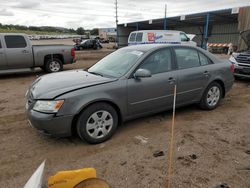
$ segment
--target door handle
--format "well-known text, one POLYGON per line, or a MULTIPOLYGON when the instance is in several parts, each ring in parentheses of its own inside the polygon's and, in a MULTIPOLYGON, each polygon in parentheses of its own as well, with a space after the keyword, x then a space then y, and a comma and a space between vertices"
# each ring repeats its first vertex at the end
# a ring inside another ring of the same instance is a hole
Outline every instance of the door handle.
POLYGON ((203 75, 204 74, 207 78, 210 74, 209 71, 204 71, 203 75))
POLYGON ((169 84, 174 84, 176 80, 172 77, 171 76, 168 80, 169 84))
POLYGON ((22 53, 29 53, 29 51, 27 50, 22 50, 22 53))

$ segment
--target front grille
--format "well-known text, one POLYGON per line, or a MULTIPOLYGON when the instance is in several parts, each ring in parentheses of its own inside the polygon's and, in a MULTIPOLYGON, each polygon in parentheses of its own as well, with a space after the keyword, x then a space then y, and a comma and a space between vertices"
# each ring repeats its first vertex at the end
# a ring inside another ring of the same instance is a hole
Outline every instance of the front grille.
POLYGON ((237 74, 250 75, 250 69, 248 68, 245 68, 241 69, 235 69, 234 73, 235 72, 237 74))
POLYGON ((250 51, 245 52, 241 53, 235 58, 238 63, 249 64, 250 66, 250 51))

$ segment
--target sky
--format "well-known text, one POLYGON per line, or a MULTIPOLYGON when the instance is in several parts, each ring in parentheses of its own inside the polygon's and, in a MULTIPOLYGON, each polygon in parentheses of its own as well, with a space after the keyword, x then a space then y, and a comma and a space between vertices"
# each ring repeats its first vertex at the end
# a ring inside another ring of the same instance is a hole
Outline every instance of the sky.
MULTIPOLYGON (((0 23, 5 24, 16 24, 28 26, 54 26, 58 27, 75 28, 82 27, 86 29, 99 28, 115 27, 115 0, 62 0, 0 0, 0 23)), ((250 6, 250 0, 154 0, 118 0, 118 18, 119 24, 137 21, 160 18, 164 17, 164 7, 167 3, 167 16, 175 16, 207 11, 223 9, 235 7, 250 6)))

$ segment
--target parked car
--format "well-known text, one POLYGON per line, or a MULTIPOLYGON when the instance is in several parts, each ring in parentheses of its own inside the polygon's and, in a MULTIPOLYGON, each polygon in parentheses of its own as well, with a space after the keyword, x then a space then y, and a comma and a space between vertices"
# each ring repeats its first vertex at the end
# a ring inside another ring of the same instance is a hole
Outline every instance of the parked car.
POLYGON ((96 49, 94 50, 98 49, 102 48, 102 47, 98 40, 96 39, 89 39, 85 40, 83 40, 83 41, 79 43, 81 44, 75 44, 74 46, 75 50, 91 49, 96 49))
POLYGON ((75 51, 73 46, 67 45, 31 45, 30 41, 27 35, 21 34, 0 33, 0 73, 8 73, 20 71, 30 69, 37 67, 41 67, 43 69, 48 72, 57 72, 63 70, 63 65, 70 64, 75 62, 75 51))
POLYGON ((240 33, 240 34, 245 43, 246 43, 247 47, 246 49, 239 52, 236 52, 232 54, 229 60, 234 64, 235 68, 235 70, 234 75, 237 77, 250 78, 250 30, 247 30, 240 33))
POLYGON ((72 70, 54 74, 44 75, 35 80, 27 92, 27 101, 26 106, 28 118, 31 125, 46 134, 58 136, 70 136, 75 129, 80 138, 90 143, 94 144, 102 142, 110 138, 114 133, 118 125, 125 121, 170 109, 172 108, 173 102, 173 90, 175 83, 177 86, 177 99, 176 103, 177 107, 194 103, 199 103, 202 109, 211 110, 216 108, 221 100, 232 86, 234 81, 233 72, 233 64, 227 61, 222 61, 210 53, 199 48, 195 47, 176 45, 141 45, 126 47, 120 49, 105 57, 86 71, 82 70, 72 70))
POLYGON ((102 38, 98 41, 100 41, 100 43, 109 43, 109 40, 107 39, 102 38))
POLYGON ((128 45, 148 44, 182 44, 186 45, 197 46, 197 43, 191 40, 196 36, 194 34, 190 34, 188 35, 185 33, 181 31, 169 30, 141 30, 139 31, 134 31, 130 33, 128 40, 128 45))

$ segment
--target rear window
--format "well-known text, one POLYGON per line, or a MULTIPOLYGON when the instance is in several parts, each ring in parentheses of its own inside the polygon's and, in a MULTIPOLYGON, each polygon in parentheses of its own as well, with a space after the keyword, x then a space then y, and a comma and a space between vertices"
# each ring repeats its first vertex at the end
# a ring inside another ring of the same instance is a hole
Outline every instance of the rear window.
POLYGON ((176 48, 175 50, 176 58, 179 69, 183 69, 195 67, 199 67, 200 65, 200 63, 198 53, 196 50, 188 48, 176 48))
POLYGON ((136 37, 136 33, 132 33, 130 36, 129 42, 134 42, 136 37))
POLYGON ((202 66, 205 65, 212 64, 211 60, 209 59, 203 54, 199 52, 199 55, 200 63, 202 66))
POLYGON ((11 36, 5 36, 5 40, 7 48, 23 48, 27 46, 26 42, 23 36, 17 36, 13 35, 11 36))
POLYGON ((136 42, 142 42, 142 39, 143 33, 137 33, 136 38, 136 42))

